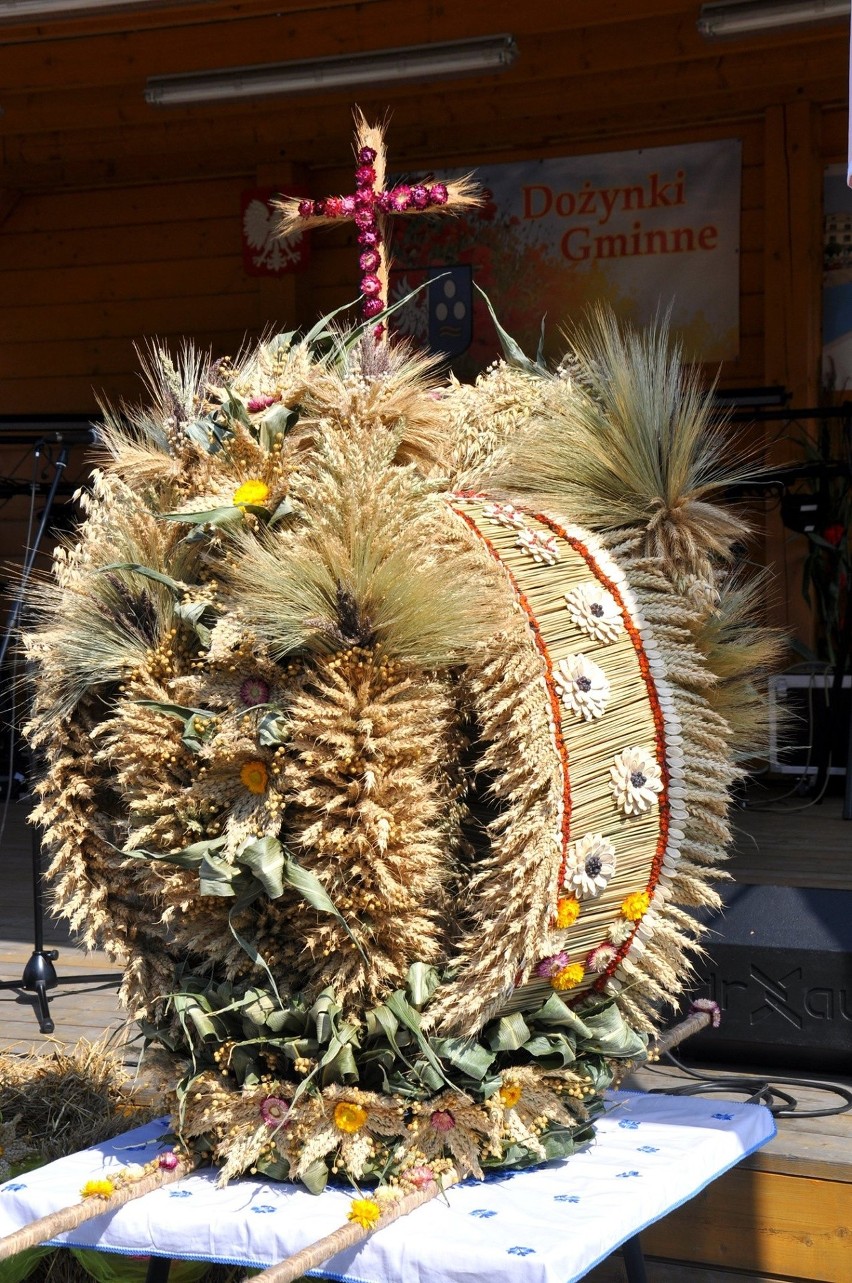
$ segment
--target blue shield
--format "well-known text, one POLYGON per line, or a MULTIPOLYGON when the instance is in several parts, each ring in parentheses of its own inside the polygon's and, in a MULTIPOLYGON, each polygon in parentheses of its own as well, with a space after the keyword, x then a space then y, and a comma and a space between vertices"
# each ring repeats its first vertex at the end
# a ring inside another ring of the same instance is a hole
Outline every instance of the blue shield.
POLYGON ((473 303, 472 294, 472 269, 470 265, 458 265, 450 267, 437 267, 428 269, 429 347, 431 351, 455 358, 467 350, 471 343, 473 303))

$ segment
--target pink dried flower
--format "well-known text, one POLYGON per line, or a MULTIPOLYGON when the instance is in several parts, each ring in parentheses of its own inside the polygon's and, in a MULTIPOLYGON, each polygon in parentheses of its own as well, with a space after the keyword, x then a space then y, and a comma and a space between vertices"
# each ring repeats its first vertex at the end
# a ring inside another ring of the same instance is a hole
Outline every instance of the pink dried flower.
POLYGON ((366 273, 372 273, 380 266, 381 260, 380 254, 375 249, 369 249, 360 254, 359 261, 359 265, 362 271, 366 273))
POLYGON ((448 190, 445 184, 441 183, 435 183, 429 189, 429 199, 432 204, 440 205, 444 205, 448 202, 449 196, 448 190))
POLYGON ((249 676, 242 682, 239 693, 240 699, 244 706, 251 707, 268 702, 270 692, 269 683, 257 676, 249 676))
POLYGON ((354 215, 354 220, 357 227, 362 231, 367 231, 371 229, 375 226, 375 215, 373 209, 361 207, 357 209, 354 215))
POLYGON ((542 959, 537 965, 535 970, 537 975, 543 978, 551 978, 569 964, 569 955, 561 950, 558 954, 542 959))
POLYGON ((341 198, 342 212, 345 215, 350 217, 354 214, 356 207, 356 201, 354 195, 347 195, 341 198))
POLYGON ((435 1176, 432 1168, 426 1165, 415 1165, 404 1172, 404 1178, 407 1183, 412 1185, 418 1189, 423 1189, 431 1183, 435 1181, 435 1176))
POLYGON ((355 176, 356 186, 360 188, 367 187, 372 187, 376 181, 376 172, 374 168, 371 164, 363 164, 356 169, 355 176))
POLYGON ((287 1118, 289 1111, 289 1102, 280 1097, 269 1096, 261 1100, 259 1110, 261 1117, 268 1127, 274 1129, 286 1125, 287 1118))
POLYGON ((366 298, 362 305, 362 314, 368 319, 379 315, 384 309, 384 305, 381 299, 375 297, 373 298, 366 298))
POLYGON ((375 161, 377 154, 376 150, 369 146, 364 146, 359 149, 358 159, 361 165, 369 165, 375 161))
POLYGON ((343 199, 340 197, 332 197, 326 198, 325 204, 325 211, 327 216, 332 217, 340 217, 343 213, 343 199))
POLYGON ((721 1010, 719 1004, 713 1000, 708 998, 696 998, 691 1002, 690 1009, 691 1012, 706 1012, 710 1014, 711 1018, 711 1027, 718 1028, 721 1022, 721 1010))
POLYGON ((429 191, 424 185, 419 184, 412 187, 411 192, 411 201, 415 208, 424 210, 429 203, 429 191))
POLYGON ((378 203, 375 192, 369 187, 357 189, 355 194, 356 206, 371 208, 378 203))
POLYGON ((178 1167, 180 1161, 178 1155, 174 1151, 168 1150, 160 1154, 158 1160, 158 1165, 161 1170, 172 1171, 178 1167))
POLYGON ((299 200, 298 209, 299 214, 303 217, 312 217, 315 213, 315 202, 310 199, 299 200))
POLYGON ((392 190, 391 196, 392 204, 395 210, 399 212, 405 211, 410 206, 412 192, 410 187, 406 185, 402 185, 392 190))
POLYGON ((381 241, 381 236, 380 232, 376 227, 364 228, 360 230, 357 239, 359 245, 370 247, 379 245, 381 241))
POLYGON ((373 297, 378 295, 381 291, 381 282, 377 276, 372 274, 367 274, 362 277, 360 284, 361 286, 361 292, 368 297, 373 297))
POLYGON ((447 1110, 435 1110, 430 1117, 430 1123, 433 1129, 440 1132, 449 1132, 455 1128, 455 1119, 453 1114, 447 1110))
POLYGON ((247 403, 247 408, 250 413, 256 413, 267 409, 281 399, 279 395, 271 396, 261 395, 249 399, 247 403))

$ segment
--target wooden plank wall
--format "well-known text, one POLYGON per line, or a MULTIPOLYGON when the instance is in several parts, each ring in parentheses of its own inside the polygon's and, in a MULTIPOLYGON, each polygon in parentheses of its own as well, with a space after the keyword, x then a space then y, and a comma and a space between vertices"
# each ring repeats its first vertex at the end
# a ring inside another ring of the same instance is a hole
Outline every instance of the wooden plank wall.
MULTIPOLYGON (((207 0, 202 3, 0 28, 0 145, 0 414, 95 413, 98 394, 136 399, 142 392, 134 343, 154 334, 174 345, 185 335, 219 352, 232 352, 270 323, 301 324, 351 299, 356 288, 351 234, 314 232, 314 255, 307 273, 269 281, 245 275, 241 260, 240 193, 254 184, 287 187, 297 173, 315 195, 350 188, 349 93, 170 109, 152 109, 142 95, 147 75, 331 54, 511 31, 519 42, 519 60, 508 72, 435 85, 403 85, 360 95, 362 107, 377 117, 389 109, 392 158, 399 169, 435 169, 734 137, 742 140, 741 349, 737 360, 707 372, 729 387, 783 382, 798 405, 814 403, 819 395, 821 244, 820 184, 823 165, 845 156, 847 31, 843 23, 732 41, 706 41, 696 33, 697 4, 689 0, 578 0, 563 6, 548 0, 468 0, 462 5, 423 0, 207 0)), ((766 559, 779 564, 787 591, 775 615, 806 636, 810 625, 799 601, 797 552, 772 516, 767 526, 766 559)))

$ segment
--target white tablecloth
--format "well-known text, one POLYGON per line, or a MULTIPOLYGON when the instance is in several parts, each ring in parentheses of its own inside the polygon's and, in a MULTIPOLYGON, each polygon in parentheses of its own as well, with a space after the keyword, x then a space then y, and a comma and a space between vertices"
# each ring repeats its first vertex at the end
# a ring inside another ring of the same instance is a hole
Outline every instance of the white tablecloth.
MULTIPOLYGON (((546 1168, 466 1182, 327 1263, 316 1273, 351 1283, 557 1283, 574 1283, 629 1238, 697 1194, 705 1186, 775 1135, 774 1119, 765 1107, 727 1101, 621 1092, 609 1094, 607 1115, 598 1121, 596 1139, 587 1150, 546 1168)), ((201 1171, 57 1238, 56 1244, 129 1254, 144 1254, 263 1267, 275 1263, 345 1223, 352 1192, 333 1188, 316 1197, 299 1187, 256 1179, 237 1181, 224 1190, 215 1189, 215 1172, 201 1171)), ((0 1185, 0 1235, 77 1200, 83 1182, 132 1162, 145 1162, 163 1147, 165 1119, 0 1185)))

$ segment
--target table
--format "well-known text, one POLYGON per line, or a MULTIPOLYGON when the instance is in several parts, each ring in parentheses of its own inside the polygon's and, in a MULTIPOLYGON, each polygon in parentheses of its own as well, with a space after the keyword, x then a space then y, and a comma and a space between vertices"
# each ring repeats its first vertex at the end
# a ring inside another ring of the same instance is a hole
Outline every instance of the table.
MULTIPOLYGON (((371 1238, 331 1259, 318 1274, 348 1283, 575 1283, 623 1244, 631 1243, 642 1230, 684 1203, 775 1135, 774 1119, 765 1107, 746 1103, 629 1092, 611 1092, 594 1141, 586 1150, 545 1168, 491 1176, 483 1182, 467 1181, 371 1238)), ((202 1170, 57 1238, 53 1245, 92 1248, 107 1252, 265 1267, 313 1242, 345 1223, 352 1191, 334 1188, 317 1197, 296 1186, 251 1178, 217 1190, 214 1171, 202 1170)), ((0 1235, 76 1200, 83 1182, 132 1162, 145 1162, 164 1147, 165 1118, 0 1185, 0 1235)), ((152 1261, 151 1281, 165 1276, 166 1268, 152 1261)))

